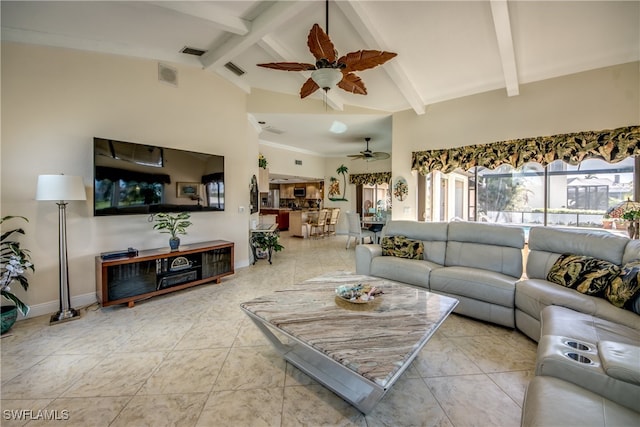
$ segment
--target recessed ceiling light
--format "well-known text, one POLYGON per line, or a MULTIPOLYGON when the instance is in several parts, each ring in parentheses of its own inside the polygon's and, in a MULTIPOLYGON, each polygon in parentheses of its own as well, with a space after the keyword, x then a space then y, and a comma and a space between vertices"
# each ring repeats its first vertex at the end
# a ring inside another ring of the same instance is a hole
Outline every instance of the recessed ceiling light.
POLYGON ((347 126, 345 123, 335 120, 332 124, 329 130, 332 133, 337 134, 341 134, 347 131, 347 126))

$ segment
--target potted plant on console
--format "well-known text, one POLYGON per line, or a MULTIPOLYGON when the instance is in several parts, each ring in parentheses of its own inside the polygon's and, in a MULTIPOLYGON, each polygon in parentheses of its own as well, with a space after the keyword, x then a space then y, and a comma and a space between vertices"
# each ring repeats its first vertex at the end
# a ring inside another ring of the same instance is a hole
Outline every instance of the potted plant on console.
MULTIPOLYGON (((280 243, 279 238, 279 234, 276 230, 272 232, 261 232, 253 233, 251 239, 250 243, 255 249, 259 249, 268 256, 268 262, 271 264, 272 253, 280 251, 285 248, 280 243)), ((253 253, 257 256, 255 252, 253 253)), ((255 265, 255 259, 254 262, 255 265)))
POLYGON ((175 214, 169 213, 157 213, 154 218, 156 222, 152 228, 159 230, 162 233, 166 233, 170 234, 169 244, 172 251, 178 249, 180 242, 179 234, 187 234, 186 229, 193 224, 189 221, 190 217, 190 214, 185 212, 175 214))
MULTIPOLYGON (((0 282, 1 296, 5 299, 13 303, 13 305, 5 306, 1 306, 1 334, 9 330, 17 318, 17 313, 18 309, 25 317, 28 313, 30 308, 17 297, 11 290, 10 285, 17 281, 25 291, 28 289, 28 278, 24 275, 27 270, 36 271, 31 261, 29 251, 21 247, 21 243, 13 239, 14 234, 26 234, 22 228, 17 228, 7 231, 3 231, 0 240, 0 282)), ((27 218, 19 216, 4 216, 0 221, 0 225, 13 218, 20 218, 28 222, 27 218)))

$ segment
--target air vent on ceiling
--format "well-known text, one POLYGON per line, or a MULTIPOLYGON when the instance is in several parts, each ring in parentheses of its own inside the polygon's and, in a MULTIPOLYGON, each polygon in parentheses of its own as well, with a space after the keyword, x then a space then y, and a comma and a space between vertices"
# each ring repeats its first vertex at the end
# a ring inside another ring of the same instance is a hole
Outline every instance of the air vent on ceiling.
POLYGON ((199 49, 186 46, 179 52, 186 54, 196 56, 202 56, 205 52, 206 54, 206 50, 199 49))
POLYGON ((295 164, 298 165, 302 165, 302 160, 295 160, 295 164))
POLYGON ((246 72, 239 67, 235 64, 231 62, 227 62, 224 66, 238 76, 241 76, 246 73, 246 72))

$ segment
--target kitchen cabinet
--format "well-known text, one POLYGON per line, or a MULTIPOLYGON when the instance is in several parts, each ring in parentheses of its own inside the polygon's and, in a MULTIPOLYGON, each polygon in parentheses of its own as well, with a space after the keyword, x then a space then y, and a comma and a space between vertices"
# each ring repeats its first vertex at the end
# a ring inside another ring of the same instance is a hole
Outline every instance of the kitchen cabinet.
POLYGON ((281 209, 274 209, 262 208, 260 212, 262 216, 263 215, 268 215, 273 214, 277 215, 276 220, 279 230, 289 230, 289 211, 281 209))
POLYGON ((308 183, 306 186, 306 199, 322 199, 322 193, 318 183, 308 183))
POLYGON ((283 199, 294 199, 294 190, 295 184, 281 184, 280 187, 280 198, 283 199))

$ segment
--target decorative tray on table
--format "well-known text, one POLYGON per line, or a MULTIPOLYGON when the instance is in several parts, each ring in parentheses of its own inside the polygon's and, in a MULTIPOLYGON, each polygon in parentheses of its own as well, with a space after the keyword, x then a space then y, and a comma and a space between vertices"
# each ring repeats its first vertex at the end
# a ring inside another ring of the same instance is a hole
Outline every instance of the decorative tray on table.
POLYGON ((357 283, 359 284, 347 284, 338 286, 335 290, 336 296, 340 300, 355 304, 366 304, 374 302, 376 298, 383 294, 382 290, 367 284, 357 283))

